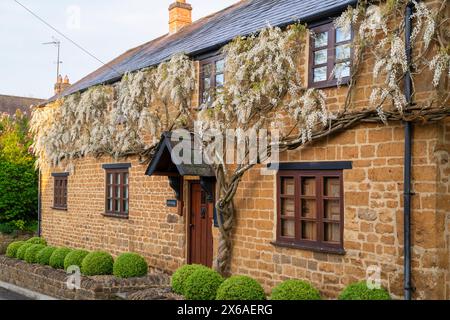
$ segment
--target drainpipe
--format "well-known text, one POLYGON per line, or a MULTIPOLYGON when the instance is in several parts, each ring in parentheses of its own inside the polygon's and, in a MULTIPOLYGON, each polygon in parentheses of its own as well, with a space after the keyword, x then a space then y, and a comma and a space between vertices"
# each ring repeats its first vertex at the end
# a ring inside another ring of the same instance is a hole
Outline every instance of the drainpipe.
POLYGON ((41 177, 41 171, 42 170, 38 169, 38 235, 40 238, 42 234, 41 229, 41 223, 42 219, 41 214, 41 177))
MULTIPOLYGON (((405 144, 404 167, 404 300, 412 300, 411 266, 411 198, 413 194, 411 188, 412 155, 412 138, 413 124, 407 120, 405 123, 405 144)), ((406 53, 409 69, 406 74, 404 92, 408 105, 412 105, 412 81, 410 69, 412 51, 410 38, 411 38, 412 23, 411 18, 413 10, 413 3, 409 2, 406 8, 405 17, 405 37, 406 53)))

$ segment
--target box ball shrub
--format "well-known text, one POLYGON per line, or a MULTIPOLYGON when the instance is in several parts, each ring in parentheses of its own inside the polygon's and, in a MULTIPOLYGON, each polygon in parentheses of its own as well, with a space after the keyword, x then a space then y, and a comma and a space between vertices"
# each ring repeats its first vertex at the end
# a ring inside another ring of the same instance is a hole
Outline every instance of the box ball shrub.
POLYGON ((67 255, 64 260, 64 268, 66 271, 69 267, 74 266, 78 266, 81 270, 81 265, 83 260, 89 253, 88 251, 82 250, 74 250, 67 254, 67 255))
POLYGON ((254 279, 250 277, 246 276, 233 276, 225 280, 218 289, 217 293, 216 300, 265 300, 265 294, 264 290, 260 284, 254 279))
POLYGON ((223 277, 217 272, 211 269, 207 268, 199 268, 192 273, 187 279, 185 283, 184 290, 184 295, 186 299, 191 300, 215 300, 217 295, 217 291, 220 286, 224 281, 223 277))
POLYGON ((25 261, 32 264, 37 263, 37 255, 40 251, 46 247, 45 245, 37 244, 35 244, 28 248, 25 253, 24 258, 25 261))
POLYGON ((6 256, 10 258, 16 258, 17 252, 20 247, 24 244, 25 244, 25 241, 17 241, 8 245, 6 252, 6 256))
POLYGON ((58 249, 54 247, 45 247, 37 253, 36 258, 36 262, 41 265, 49 265, 50 261, 50 258, 54 252, 55 251, 58 249))
POLYGON ((50 266, 55 269, 64 269, 64 261, 67 255, 72 251, 71 249, 62 247, 63 248, 58 248, 54 251, 49 260, 49 266, 50 266))
POLYGON ((43 245, 46 246, 47 244, 46 240, 40 237, 34 237, 26 241, 27 243, 43 245))
POLYGON ((202 268, 207 269, 205 266, 196 264, 192 264, 194 265, 185 265, 179 268, 172 276, 171 281, 172 291, 180 295, 184 295, 185 283, 188 277, 195 271, 202 268))
POLYGON ((109 253, 101 251, 97 251, 89 254, 84 258, 82 262, 81 271, 84 275, 88 276, 105 275, 112 275, 113 269, 114 259, 109 253))
POLYGON ((384 288, 376 289, 369 289, 366 282, 359 282, 357 283, 353 283, 346 287, 340 295, 338 300, 391 300, 391 296, 384 288))
POLYGON ((125 278, 140 277, 146 276, 148 272, 148 265, 145 259, 141 256, 135 253, 124 253, 117 258, 114 263, 113 268, 113 272, 114 276, 121 278, 125 278))
POLYGON ((272 290, 271 300, 321 300, 320 292, 309 283, 305 281, 299 280, 288 280, 281 283, 272 290))
POLYGON ((16 254, 16 258, 20 260, 24 260, 25 258, 25 254, 27 249, 34 245, 35 244, 29 243, 25 243, 18 249, 16 254))

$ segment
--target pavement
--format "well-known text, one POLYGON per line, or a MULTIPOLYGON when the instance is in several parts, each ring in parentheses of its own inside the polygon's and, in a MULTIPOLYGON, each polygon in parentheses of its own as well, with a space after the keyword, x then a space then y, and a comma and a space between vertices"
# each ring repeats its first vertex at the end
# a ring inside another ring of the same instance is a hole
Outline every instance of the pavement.
POLYGON ((0 287, 0 300, 30 300, 30 299, 24 296, 13 292, 0 287))

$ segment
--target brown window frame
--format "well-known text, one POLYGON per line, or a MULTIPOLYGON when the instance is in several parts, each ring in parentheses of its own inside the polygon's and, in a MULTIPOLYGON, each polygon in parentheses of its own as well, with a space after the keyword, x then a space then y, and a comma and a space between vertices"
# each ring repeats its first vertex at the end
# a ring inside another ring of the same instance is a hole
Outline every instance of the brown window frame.
MULTIPOLYGON (((204 81, 204 67, 208 65, 212 65, 213 67, 211 70, 211 81, 210 90, 214 95, 217 91, 217 87, 216 78, 217 74, 216 69, 216 63, 222 60, 224 60, 224 56, 222 55, 216 55, 212 57, 201 60, 199 64, 199 92, 198 99, 199 107, 207 103, 203 101, 204 94, 205 90, 204 81)), ((226 81, 225 73, 223 71, 224 79, 224 85, 226 81)), ((218 73, 221 74, 223 73, 218 73)))
POLYGON ((55 173, 53 174, 52 174, 54 181, 53 207, 52 208, 56 210, 67 210, 68 208, 67 201, 68 203, 68 178, 69 174, 67 173, 55 173))
POLYGON ((126 219, 129 217, 130 205, 130 173, 128 167, 118 167, 116 168, 112 167, 110 168, 105 168, 105 211, 104 215, 110 217, 122 218, 126 219), (120 195, 118 198, 116 195, 116 191, 118 187, 120 195), (127 210, 124 210, 124 200, 127 204, 127 210), (120 183, 117 182, 117 175, 120 175, 120 183), (127 175, 128 184, 125 184, 125 175, 127 175), (111 174, 113 178, 111 185, 109 177, 111 174), (109 208, 109 204, 110 200, 112 201, 111 210, 109 208), (119 210, 115 210, 117 202, 119 210), (112 194, 110 194, 110 189, 112 186, 112 194), (127 197, 125 197, 125 191, 127 191, 127 197))
POLYGON ((343 170, 284 170, 278 172, 277 177, 277 239, 275 245, 283 246, 314 251, 340 254, 344 254, 344 191, 343 170), (325 218, 325 200, 340 200, 340 220, 338 221, 325 218), (323 180, 327 178, 339 178, 340 182, 340 197, 332 197, 326 196, 324 191, 325 185, 323 180), (316 202, 316 218, 301 217, 301 199, 315 198, 316 202), (340 239, 339 243, 325 241, 325 223, 339 223, 340 233, 340 239), (316 232, 317 240, 306 240, 301 238, 301 229, 303 221, 308 221, 316 223, 316 232), (316 195, 311 197, 301 195, 301 182, 303 178, 315 178, 316 195), (294 199, 295 207, 295 213, 293 217, 282 216, 282 200, 287 198, 294 199), (295 237, 287 237, 282 235, 282 220, 288 220, 295 221, 295 237), (286 195, 282 194, 282 178, 293 178, 295 183, 294 191, 294 195, 286 195))
MULTIPOLYGON (((351 44, 354 38, 353 29, 350 33, 351 35, 350 40, 348 40, 336 43, 336 29, 333 22, 328 22, 315 27, 311 28, 312 34, 320 34, 318 33, 328 32, 328 41, 327 45, 319 48, 315 48, 315 39, 313 35, 310 37, 309 48, 308 85, 311 88, 316 88, 318 89, 338 86, 338 80, 331 76, 336 64, 341 63, 349 62, 350 66, 350 76, 352 71, 353 49, 350 45, 350 58, 337 61, 336 58, 336 47, 344 45, 351 44), (317 82, 314 82, 314 69, 318 68, 326 66, 327 68, 326 80, 317 82), (314 53, 317 51, 324 50, 327 49, 327 62, 323 64, 315 64, 314 53)), ((341 78, 341 85, 345 85, 349 83, 351 76, 341 78)))

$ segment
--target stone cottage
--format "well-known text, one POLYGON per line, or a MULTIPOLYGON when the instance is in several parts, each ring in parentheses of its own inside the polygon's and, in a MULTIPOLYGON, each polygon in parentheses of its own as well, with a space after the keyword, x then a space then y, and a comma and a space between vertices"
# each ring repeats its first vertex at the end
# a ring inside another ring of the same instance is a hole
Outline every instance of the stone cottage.
MULTIPOLYGON (((437 121, 414 124, 400 121, 378 122, 362 122, 313 142, 304 147, 282 153, 278 171, 271 175, 260 175, 261 166, 256 166, 244 175, 234 198, 236 212, 231 273, 249 275, 258 280, 268 291, 283 279, 296 278, 312 282, 325 296, 334 297, 349 283, 362 280, 379 272, 382 284, 397 298, 450 299, 449 247, 450 243, 450 191, 449 180, 450 122, 443 117, 437 121)), ((214 170, 204 164, 191 167, 174 164, 170 157, 170 134, 165 134, 149 163, 134 155, 118 160, 106 155, 82 157, 73 161, 71 169, 41 165, 41 232, 51 245, 106 250, 114 254, 131 251, 144 255, 153 270, 171 273, 187 262, 212 266, 218 249, 217 217, 214 208, 214 170)), ((353 53, 346 49, 356 32, 343 32, 332 21, 350 6, 357 5, 355 0, 270 0, 246 0, 192 23, 190 4, 180 0, 170 6, 169 34, 129 51, 73 85, 50 101, 84 91, 93 86, 121 81, 117 75, 158 64, 177 53, 186 53, 196 64, 197 81, 192 100, 195 108, 207 100, 207 89, 220 89, 227 81, 223 71, 224 56, 219 52, 222 46, 239 36, 253 34, 269 25, 285 27, 298 21, 306 23, 316 36, 307 39, 301 65, 305 87, 322 89, 332 110, 345 103, 348 86, 339 84, 331 71, 336 64, 343 64, 340 72, 344 79, 350 76, 353 53)), ((373 82, 374 57, 366 57, 360 71, 361 79, 354 84, 353 102, 358 107, 369 106, 373 82)), ((414 88, 415 104, 425 101, 434 89, 432 72, 423 71, 414 88)), ((441 1, 426 1, 430 6, 439 5, 441 1)), ((448 78, 441 86, 448 92, 448 78)), ((407 81, 400 86, 407 89, 407 81)))

